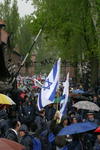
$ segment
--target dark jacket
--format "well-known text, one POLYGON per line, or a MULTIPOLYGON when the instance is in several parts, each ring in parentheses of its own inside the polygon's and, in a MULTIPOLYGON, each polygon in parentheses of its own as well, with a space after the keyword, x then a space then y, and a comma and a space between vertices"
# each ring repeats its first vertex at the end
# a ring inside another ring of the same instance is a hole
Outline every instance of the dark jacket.
POLYGON ((35 122, 37 126, 37 129, 43 131, 44 129, 45 131, 47 127, 47 123, 46 118, 39 115, 39 117, 38 115, 35 119, 35 122))
POLYGON ((85 148, 85 150, 93 150, 93 148, 96 138, 96 136, 90 132, 85 134, 84 133, 84 137, 83 144, 85 148))
POLYGON ((9 120, 1 119, 0 120, 0 129, 1 137, 4 137, 6 132, 9 128, 10 125, 10 121, 9 120))
POLYGON ((94 146, 93 150, 100 150, 100 142, 96 141, 95 145, 94 146))
POLYGON ((7 112, 4 110, 0 110, 0 119, 7 119, 8 117, 7 112))
POLYGON ((21 144, 25 146, 27 148, 24 150, 32 150, 33 146, 32 138, 28 135, 27 134, 21 138, 20 143, 21 144))
POLYGON ((47 106, 46 109, 46 117, 48 121, 49 121, 53 119, 56 112, 56 109, 52 107, 47 106))
POLYGON ((5 138, 12 140, 16 142, 18 142, 18 137, 16 133, 11 129, 9 129, 6 133, 5 138))
POLYGON ((33 121, 34 119, 34 110, 32 105, 28 105, 24 104, 26 105, 22 105, 19 110, 19 117, 21 121, 22 122, 26 124, 29 122, 33 121))
POLYGON ((83 150, 83 149, 79 141, 75 141, 71 142, 68 146, 68 150, 83 150))

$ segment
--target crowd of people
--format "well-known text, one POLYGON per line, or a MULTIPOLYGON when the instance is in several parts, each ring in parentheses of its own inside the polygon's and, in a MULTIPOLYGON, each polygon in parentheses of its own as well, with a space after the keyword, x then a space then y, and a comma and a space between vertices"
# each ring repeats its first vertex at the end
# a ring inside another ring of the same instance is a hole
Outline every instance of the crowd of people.
MULTIPOLYGON (((73 107, 73 104, 77 102, 85 99, 91 101, 100 107, 100 97, 99 93, 95 90, 87 90, 89 91, 83 94, 74 94, 73 95, 71 87, 70 90, 69 99, 66 108, 66 114, 60 118, 59 108, 59 104, 60 103, 56 102, 47 106, 39 112, 37 105, 38 93, 40 92, 40 88, 32 89, 31 92, 28 88, 23 91, 17 89, 9 92, 8 95, 10 97, 16 102, 16 105, 9 106, 5 105, 1 105, 0 108, 0 137, 6 138, 17 142, 20 143, 25 146, 26 150, 100 150, 100 133, 98 133, 98 134, 93 131, 87 132, 80 134, 68 135, 62 136, 58 136, 58 134, 61 130, 63 128, 72 124, 77 124, 75 123, 90 121, 88 122, 93 122, 99 126, 100 124, 100 119, 99 112, 88 111, 84 110, 77 109, 73 107)), ((59 96, 61 96, 62 95, 63 87, 61 86, 59 90, 59 96)))

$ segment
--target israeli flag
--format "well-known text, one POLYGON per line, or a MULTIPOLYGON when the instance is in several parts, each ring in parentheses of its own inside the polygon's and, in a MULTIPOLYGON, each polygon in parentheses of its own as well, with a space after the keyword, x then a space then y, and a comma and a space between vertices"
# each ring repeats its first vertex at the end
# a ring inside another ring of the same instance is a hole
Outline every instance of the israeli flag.
POLYGON ((60 68, 61 60, 59 57, 59 59, 54 65, 51 71, 46 79, 44 84, 43 85, 41 89, 41 91, 38 97, 38 103, 37 101, 38 109, 40 110, 46 106, 52 103, 54 103, 54 101, 55 97, 59 82, 60 72, 60 68))
POLYGON ((66 114, 66 108, 68 100, 69 92, 69 72, 67 75, 67 78, 64 84, 63 95, 63 100, 61 100, 60 105, 60 111, 61 117, 66 114))

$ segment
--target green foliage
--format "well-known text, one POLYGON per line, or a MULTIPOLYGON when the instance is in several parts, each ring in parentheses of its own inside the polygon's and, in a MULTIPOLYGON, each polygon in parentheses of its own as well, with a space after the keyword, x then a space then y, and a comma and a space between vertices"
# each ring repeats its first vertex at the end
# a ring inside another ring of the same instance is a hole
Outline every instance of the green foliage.
POLYGON ((96 49, 97 49, 97 46, 98 40, 96 36, 96 33, 92 20, 91 12, 88 0, 77 0, 77 2, 74 0, 52 0, 54 1, 48 0, 40 0, 42 1, 37 0, 33 0, 33 2, 37 7, 37 11, 36 13, 38 22, 40 21, 41 24, 41 20, 46 23, 44 32, 47 36, 48 38, 47 45, 49 45, 51 40, 52 46, 53 44, 52 50, 49 49, 51 51, 55 49, 62 58, 65 59, 69 60, 73 62, 80 61, 82 60, 82 54, 84 54, 86 60, 90 58, 92 54, 98 53, 96 49))
MULTIPOLYGON (((17 47, 20 51, 22 55, 25 55, 28 51, 31 45, 33 40, 42 26, 44 26, 43 31, 37 42, 35 46, 35 47, 31 50, 37 54, 37 62, 43 61, 46 58, 51 58, 55 59, 59 57, 60 57, 65 60, 75 63, 87 60, 91 60, 91 58, 95 57, 99 55, 100 55, 100 0, 92 0, 93 4, 93 8, 91 8, 90 4, 91 0, 56 0, 31 0, 35 6, 36 8, 35 13, 34 11, 32 15, 24 17, 25 18, 20 18, 18 13, 17 0, 14 0, 12 6, 11 4, 11 0, 4 0, 3 4, 0 3, 0 18, 4 19, 6 21, 7 25, 7 29, 10 33, 14 33, 12 35, 12 47, 17 47), (92 19, 95 15, 96 14, 97 14, 97 18, 96 29, 95 27, 92 19)), ((30 56, 27 62, 29 65, 30 61, 30 56)), ((49 71, 49 67, 43 66, 49 71)), ((38 65, 37 68, 39 68, 38 65)))
POLYGON ((22 54, 25 55, 27 53, 32 42, 32 32, 30 26, 30 19, 27 17, 21 19, 20 28, 19 33, 18 31, 19 37, 18 42, 18 46, 21 51, 22 54))
POLYGON ((4 3, 0 3, 0 13, 1 11, 0 16, 0 18, 5 21, 6 25, 6 30, 10 33, 12 38, 11 39, 11 45, 13 49, 16 45, 16 42, 18 38, 17 34, 18 32, 18 28, 20 20, 18 10, 17 4, 17 0, 14 0, 12 4, 11 1, 12 0, 4 0, 4 3))

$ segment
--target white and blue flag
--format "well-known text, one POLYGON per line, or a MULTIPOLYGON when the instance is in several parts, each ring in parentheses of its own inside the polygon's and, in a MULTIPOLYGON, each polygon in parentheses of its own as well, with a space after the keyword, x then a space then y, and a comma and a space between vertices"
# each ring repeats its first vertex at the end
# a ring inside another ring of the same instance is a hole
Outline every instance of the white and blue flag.
POLYGON ((54 102, 55 97, 59 82, 60 72, 60 68, 61 60, 59 57, 59 59, 54 65, 51 71, 46 79, 44 84, 43 85, 41 89, 41 91, 38 97, 38 104, 37 102, 38 106, 39 111, 40 110, 46 106, 54 102))
POLYGON ((63 99, 62 101, 61 99, 60 106, 60 111, 61 117, 66 114, 66 108, 68 100, 69 92, 69 72, 67 75, 67 78, 65 82, 64 83, 63 96, 62 95, 63 99))

